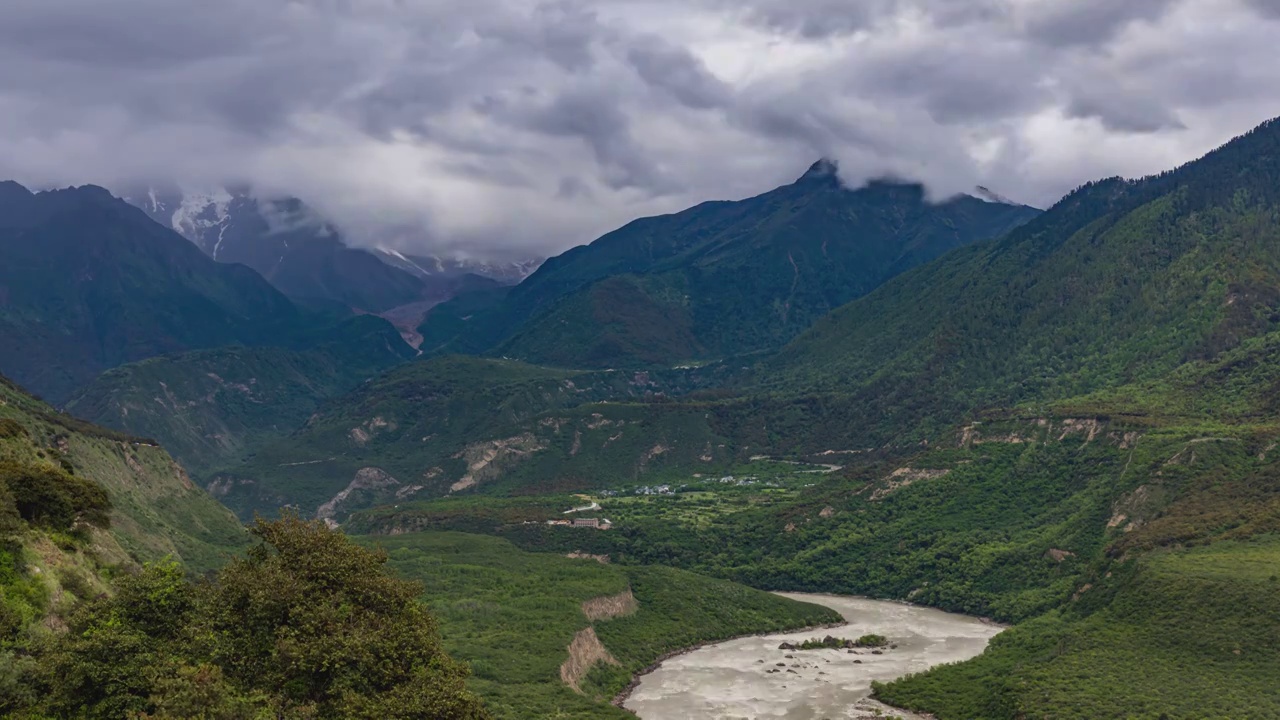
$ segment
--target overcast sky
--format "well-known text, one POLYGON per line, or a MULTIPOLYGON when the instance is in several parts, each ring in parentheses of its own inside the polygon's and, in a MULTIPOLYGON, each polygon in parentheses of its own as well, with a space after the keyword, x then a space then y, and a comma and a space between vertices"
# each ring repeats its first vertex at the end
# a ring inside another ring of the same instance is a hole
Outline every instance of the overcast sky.
POLYGON ((792 180, 821 155, 837 159, 848 184, 885 174, 923 180, 937 197, 983 185, 1022 202, 1046 206, 1083 181, 1114 175, 1136 176, 1173 167, 1280 113, 1280 0, 373 0, 5 0, 0 28, 0 176, 37 186, 171 179, 193 186, 237 180, 300 196, 345 227, 352 241, 397 229, 409 245, 554 252, 584 242, 637 216, 678 210, 704 200, 744 197, 792 180))

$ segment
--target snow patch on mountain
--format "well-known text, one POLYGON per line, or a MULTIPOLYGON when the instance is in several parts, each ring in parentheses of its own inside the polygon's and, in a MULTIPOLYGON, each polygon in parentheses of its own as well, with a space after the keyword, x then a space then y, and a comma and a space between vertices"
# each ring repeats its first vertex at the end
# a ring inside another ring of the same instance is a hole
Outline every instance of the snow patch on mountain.
POLYGON ((226 188, 216 188, 206 192, 195 192, 183 190, 180 201, 170 218, 170 226, 176 231, 199 245, 216 260, 218 257, 230 218, 229 209, 234 198, 226 188), (216 227, 217 233, 211 232, 216 227))

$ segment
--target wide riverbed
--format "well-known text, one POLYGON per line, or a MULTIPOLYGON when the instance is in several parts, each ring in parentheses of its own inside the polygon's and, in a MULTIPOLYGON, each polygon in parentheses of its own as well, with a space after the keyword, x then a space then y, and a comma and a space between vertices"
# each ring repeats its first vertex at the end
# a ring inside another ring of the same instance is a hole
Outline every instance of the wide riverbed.
POLYGON ((990 639, 1004 628, 970 617, 896 603, 843 596, 782 594, 787 597, 827 606, 840 612, 848 623, 842 627, 739 639, 707 646, 668 660, 642 680, 623 705, 644 720, 742 720, 762 718, 797 720, 873 718, 876 708, 906 718, 914 717, 900 711, 890 711, 868 698, 872 681, 890 680, 940 664, 969 659, 981 653, 990 639), (778 644, 831 635, 852 640, 870 632, 886 636, 897 647, 876 655, 867 650, 779 651, 778 644))

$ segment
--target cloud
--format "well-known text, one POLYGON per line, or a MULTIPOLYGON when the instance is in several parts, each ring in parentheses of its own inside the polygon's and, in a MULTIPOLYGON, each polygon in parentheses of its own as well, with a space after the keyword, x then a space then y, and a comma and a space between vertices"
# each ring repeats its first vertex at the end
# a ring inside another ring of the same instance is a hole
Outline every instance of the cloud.
POLYGON ((246 181, 265 193, 297 195, 342 227, 350 241, 485 253, 554 252, 586 241, 639 215, 675 211, 709 199, 744 197, 792 180, 820 155, 836 158, 851 185, 884 174, 921 179, 937 197, 983 185, 1021 201, 1046 205, 1077 184, 1097 177, 1157 172, 1189 159, 1280 112, 1280 67, 1271 60, 1280 14, 1274 0, 720 0, 248 0, 7 0, 0 32, 0 175, 38 186, 93 182, 119 188, 154 179, 192 185, 246 181))

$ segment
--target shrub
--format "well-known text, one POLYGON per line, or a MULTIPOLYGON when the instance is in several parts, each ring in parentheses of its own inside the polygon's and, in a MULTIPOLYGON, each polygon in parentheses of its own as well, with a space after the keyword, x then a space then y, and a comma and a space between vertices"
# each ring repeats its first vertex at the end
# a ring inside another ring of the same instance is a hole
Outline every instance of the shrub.
POLYGON ((24 437, 28 435, 26 428, 18 422, 9 418, 2 418, 0 421, 0 440, 24 437))
MULTIPOLYGON (((79 522, 104 528, 109 526, 110 499, 105 489, 95 482, 70 475, 60 469, 27 465, 13 462, 0 462, 0 485, 7 487, 8 501, 22 519, 34 525, 61 530, 70 530, 79 522)), ((0 527, 4 522, 5 511, 0 509, 0 527)))

